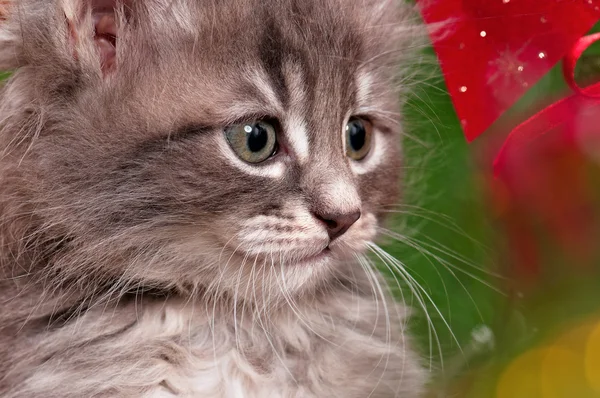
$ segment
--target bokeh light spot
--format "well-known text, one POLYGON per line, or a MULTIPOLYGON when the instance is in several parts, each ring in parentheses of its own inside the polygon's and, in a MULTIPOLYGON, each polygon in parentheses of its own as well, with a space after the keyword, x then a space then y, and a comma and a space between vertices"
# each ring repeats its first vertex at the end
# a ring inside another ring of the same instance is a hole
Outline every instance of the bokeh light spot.
POLYGON ((496 398, 542 398, 541 391, 541 364, 545 355, 545 350, 532 350, 523 354, 510 364, 501 377, 497 387, 496 394, 496 398))
POLYGON ((585 372, 588 384, 591 386, 594 391, 600 394, 600 323, 598 323, 596 327, 592 332, 587 343, 585 353, 585 372))

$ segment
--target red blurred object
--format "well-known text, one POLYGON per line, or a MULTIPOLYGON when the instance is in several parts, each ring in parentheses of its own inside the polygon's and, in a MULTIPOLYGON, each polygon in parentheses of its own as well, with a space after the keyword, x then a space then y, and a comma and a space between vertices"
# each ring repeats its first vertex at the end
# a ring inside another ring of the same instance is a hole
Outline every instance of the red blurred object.
POLYGON ((514 129, 504 144, 494 163, 495 178, 493 182, 494 195, 507 229, 509 240, 513 250, 516 269, 529 276, 539 273, 539 262, 535 227, 545 229, 546 234, 566 253, 575 264, 589 262, 596 248, 597 237, 594 228, 598 221, 594 203, 594 195, 590 190, 590 183, 587 178, 588 166, 598 161, 600 153, 600 83, 581 89, 575 81, 575 66, 583 51, 595 41, 600 40, 600 33, 579 38, 565 58, 563 70, 566 81, 576 93, 549 106, 514 129))
POLYGON ((510 262, 519 278, 536 276, 541 270, 541 264, 546 262, 539 257, 542 253, 565 254, 569 266, 589 264, 597 250, 598 200, 591 188, 588 174, 591 168, 597 166, 595 157, 600 153, 599 136, 595 126, 600 126, 600 101, 579 96, 575 96, 555 107, 558 113, 547 112, 537 115, 532 122, 537 127, 551 127, 539 135, 540 130, 528 129, 531 125, 524 125, 522 131, 527 140, 513 139, 508 141, 495 166, 495 177, 490 178, 493 197, 500 220, 505 227, 512 258, 510 262), (564 118, 563 123, 553 124, 553 118, 560 113, 564 118), (569 116, 570 107, 582 106, 569 116))
POLYGON ((530 87, 564 57, 574 44, 579 39, 600 19, 600 0, 422 0, 418 2, 424 19, 428 24, 444 23, 448 24, 432 33, 433 44, 440 61, 445 80, 466 137, 470 141, 480 135, 530 87))
POLYGON ((600 84, 583 89, 576 85, 574 74, 575 66, 583 51, 593 42, 600 39, 600 34, 583 37, 600 18, 600 0, 418 0, 424 20, 433 27, 432 37, 450 95, 468 141, 472 141, 487 129, 535 83, 562 58, 566 82, 576 93, 543 110, 514 129, 494 161, 494 178, 490 178, 494 202, 507 236, 515 277, 535 277, 547 259, 539 258, 545 253, 564 254, 570 265, 589 263, 597 250, 598 200, 589 179, 590 166, 598 168, 600 157, 600 84))

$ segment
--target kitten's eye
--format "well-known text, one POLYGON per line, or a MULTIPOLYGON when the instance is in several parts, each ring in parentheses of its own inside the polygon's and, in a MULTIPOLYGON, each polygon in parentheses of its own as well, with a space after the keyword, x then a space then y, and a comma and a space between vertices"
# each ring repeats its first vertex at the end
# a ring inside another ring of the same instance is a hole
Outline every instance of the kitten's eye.
POLYGON ((272 123, 264 121, 255 121, 255 122, 240 124, 227 128, 225 132, 226 137, 231 147, 240 158, 249 163, 259 163, 265 161, 275 153, 277 145, 276 130, 272 123))
POLYGON ((354 117, 351 118, 346 126, 346 152, 349 157, 354 160, 362 160, 369 153, 371 146, 373 125, 369 121, 361 118, 354 117))

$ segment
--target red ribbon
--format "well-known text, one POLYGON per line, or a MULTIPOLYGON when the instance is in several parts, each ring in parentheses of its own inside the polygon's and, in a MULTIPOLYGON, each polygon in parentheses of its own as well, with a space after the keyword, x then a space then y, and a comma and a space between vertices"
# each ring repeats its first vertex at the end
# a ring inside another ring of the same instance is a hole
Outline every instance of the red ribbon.
POLYGON ((596 96, 588 90, 582 89, 577 83, 575 79, 575 68, 578 61, 581 56, 587 48, 600 39, 600 33, 596 33, 589 35, 583 37, 577 41, 571 50, 565 57, 563 61, 563 74, 567 83, 572 90, 582 95, 589 96, 589 95, 596 96))
POLYGON ((432 42, 440 63, 447 87, 467 140, 471 141, 485 131, 531 87, 572 49, 574 44, 600 19, 600 0, 417 0, 424 20, 432 27, 432 42))
POLYGON ((584 88, 578 85, 575 78, 575 67, 583 52, 593 43, 600 40, 600 33, 582 37, 576 42, 563 61, 563 73, 567 83, 575 93, 551 105, 518 126, 511 132, 494 161, 494 174, 498 177, 502 172, 505 158, 509 152, 516 153, 543 135, 554 129, 571 124, 578 115, 600 114, 600 83, 584 88))

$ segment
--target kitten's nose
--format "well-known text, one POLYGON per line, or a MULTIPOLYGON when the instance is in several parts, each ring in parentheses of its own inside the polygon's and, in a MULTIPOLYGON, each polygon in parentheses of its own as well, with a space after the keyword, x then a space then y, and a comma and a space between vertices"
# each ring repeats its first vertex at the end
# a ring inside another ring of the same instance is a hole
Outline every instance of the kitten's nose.
POLYGON ((325 224, 327 231, 331 241, 341 236, 359 219, 361 215, 360 211, 354 211, 354 212, 338 214, 314 212, 316 217, 325 224))

